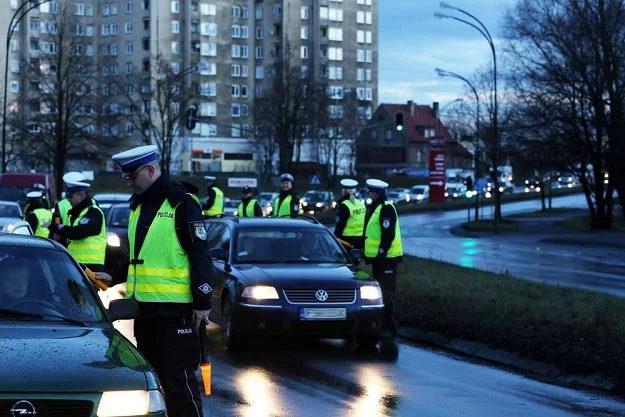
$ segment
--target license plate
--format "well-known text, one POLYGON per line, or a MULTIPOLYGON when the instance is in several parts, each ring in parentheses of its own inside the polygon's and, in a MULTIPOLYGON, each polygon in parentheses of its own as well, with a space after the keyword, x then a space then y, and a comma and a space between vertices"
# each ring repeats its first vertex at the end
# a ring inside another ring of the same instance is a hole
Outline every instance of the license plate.
POLYGON ((346 319, 346 308, 301 308, 300 311, 300 320, 342 320, 346 319))

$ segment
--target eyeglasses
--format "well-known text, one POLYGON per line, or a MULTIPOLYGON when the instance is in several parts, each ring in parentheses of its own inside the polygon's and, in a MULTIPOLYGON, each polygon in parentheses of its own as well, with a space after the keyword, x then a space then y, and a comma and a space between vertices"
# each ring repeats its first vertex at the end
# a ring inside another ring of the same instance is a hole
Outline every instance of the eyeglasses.
POLYGON ((141 171, 145 168, 149 166, 150 165, 143 165, 143 166, 133 171, 132 173, 128 174, 129 173, 122 174, 122 179, 127 182, 134 182, 141 171))

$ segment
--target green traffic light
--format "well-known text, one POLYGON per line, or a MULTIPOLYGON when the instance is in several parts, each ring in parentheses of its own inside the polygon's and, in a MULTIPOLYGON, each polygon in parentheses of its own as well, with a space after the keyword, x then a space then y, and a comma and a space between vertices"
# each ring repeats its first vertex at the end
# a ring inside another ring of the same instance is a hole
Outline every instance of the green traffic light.
POLYGON ((401 125, 397 125, 396 127, 396 131, 400 132, 403 131, 403 126, 401 125))

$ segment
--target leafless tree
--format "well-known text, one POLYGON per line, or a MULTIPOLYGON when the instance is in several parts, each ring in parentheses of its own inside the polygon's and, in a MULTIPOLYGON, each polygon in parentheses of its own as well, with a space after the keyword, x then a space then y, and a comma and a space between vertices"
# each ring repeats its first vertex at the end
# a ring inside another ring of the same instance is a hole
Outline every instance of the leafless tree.
POLYGON ((117 85, 123 99, 124 112, 128 120, 140 134, 145 144, 157 144, 161 168, 166 172, 171 172, 172 155, 176 146, 182 144, 175 142, 182 140, 180 136, 183 130, 185 116, 190 103, 195 95, 186 86, 185 77, 196 71, 197 67, 192 67, 181 70, 160 56, 156 56, 150 63, 151 68, 142 71, 124 79, 123 85, 117 85))
MULTIPOLYGON (((286 52, 283 57, 276 61, 271 70, 273 81, 270 89, 266 89, 263 95, 256 95, 254 102, 254 122, 258 135, 263 136, 259 140, 276 144, 279 158, 279 170, 283 172, 294 171, 300 161, 301 146, 304 139, 309 138, 317 132, 320 125, 319 119, 323 120, 327 111, 327 96, 325 86, 315 82, 310 73, 303 73, 300 67, 290 65, 290 56, 286 52)), ((290 50, 286 45, 285 50, 290 50)))
MULTIPOLYGON (((104 124, 114 122, 111 117, 103 117, 98 106, 98 70, 93 59, 94 47, 93 38, 84 36, 77 28, 79 24, 73 15, 73 2, 59 2, 58 13, 49 15, 49 19, 41 21, 41 30, 39 39, 31 39, 31 49, 36 46, 40 51, 40 56, 23 63, 25 76, 23 80, 25 98, 20 105, 27 108, 12 112, 10 122, 15 138, 12 143, 13 161, 19 161, 26 168, 47 170, 52 169, 56 183, 60 185, 69 160, 95 161, 102 160, 108 152, 108 141, 101 129, 104 124)), ((61 196, 62 187, 57 187, 57 197, 61 196)))
POLYGON ((506 17, 505 28, 509 43, 509 50, 513 56, 518 112, 524 112, 526 123, 534 128, 529 134, 555 145, 544 149, 553 149, 568 157, 567 164, 580 180, 586 195, 593 228, 610 228, 612 220, 612 192, 616 188, 622 202, 625 195, 625 52, 622 47, 625 42, 625 5, 622 0, 521 0, 506 17), (609 181, 605 185, 604 174, 609 172, 609 181), (539 130, 549 134, 536 135, 539 130))

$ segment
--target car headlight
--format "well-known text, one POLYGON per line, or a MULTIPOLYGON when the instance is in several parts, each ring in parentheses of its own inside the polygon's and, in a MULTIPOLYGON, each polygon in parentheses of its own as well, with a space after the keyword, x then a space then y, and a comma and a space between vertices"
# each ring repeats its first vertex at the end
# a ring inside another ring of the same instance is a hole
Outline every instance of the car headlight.
POLYGON ((107 391, 103 392, 97 411, 97 417, 104 417, 141 416, 165 411, 166 408, 164 399, 160 391, 156 390, 151 390, 147 391, 141 390, 134 390, 132 391, 107 391))
POLYGON ((378 300, 382 298, 382 294, 381 290, 379 286, 367 285, 360 287, 360 295, 362 300, 378 300))
POLYGON ((319 202, 314 205, 318 208, 319 208, 323 207, 323 203, 319 202))
POLYGON ((275 288, 271 286, 258 285, 255 285, 244 288, 242 295, 243 297, 252 298, 258 300, 264 300, 279 299, 278 293, 275 288))
POLYGON ((118 235, 114 233, 108 231, 107 236, 107 245, 109 246, 116 247, 120 247, 121 245, 121 241, 118 235))
POLYGON ((423 194, 418 194, 416 197, 417 201, 419 201, 423 200, 423 196, 424 198, 423 194))
POLYGON ((306 201, 303 201, 302 204, 302 206, 306 207, 308 204, 306 201))

